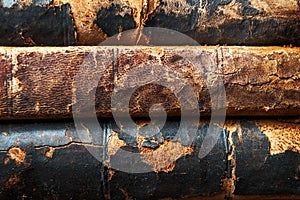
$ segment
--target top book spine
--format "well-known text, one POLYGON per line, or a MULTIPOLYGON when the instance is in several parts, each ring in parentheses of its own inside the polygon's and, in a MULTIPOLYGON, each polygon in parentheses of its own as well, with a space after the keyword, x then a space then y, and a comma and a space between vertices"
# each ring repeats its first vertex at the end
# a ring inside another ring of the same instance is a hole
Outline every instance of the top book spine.
POLYGON ((186 34, 195 40, 201 45, 251 45, 258 46, 283 45, 300 46, 300 4, 298 0, 290 0, 277 2, 265 0, 260 1, 254 0, 185 0, 181 1, 159 0, 132 0, 126 1, 116 0, 107 2, 103 0, 24 0, 0 0, 0 46, 59 46, 82 45, 98 45, 108 37, 130 29, 145 27, 158 27, 171 29, 186 34))

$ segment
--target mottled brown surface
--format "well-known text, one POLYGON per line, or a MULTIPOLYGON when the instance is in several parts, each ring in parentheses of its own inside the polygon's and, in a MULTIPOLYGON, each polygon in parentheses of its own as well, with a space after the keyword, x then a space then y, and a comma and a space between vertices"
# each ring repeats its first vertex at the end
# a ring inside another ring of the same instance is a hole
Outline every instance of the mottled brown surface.
POLYGON ((278 1, 274 1, 266 0, 262 1, 252 0, 240 0, 236 1, 228 0, 218 0, 198 1, 178 0, 174 1, 166 0, 132 0, 128 1, 120 0, 116 0, 109 2, 99 0, 87 1, 61 0, 55 0, 52 5, 60 5, 63 3, 69 3, 71 7, 77 31, 77 44, 82 45, 97 45, 107 37, 129 29, 146 26, 147 27, 158 27, 172 29, 187 34, 201 44, 228 44, 235 45, 239 44, 254 45, 286 45, 290 44, 299 45, 299 14, 300 9, 298 0, 278 1), (136 24, 130 26, 124 16, 127 14, 136 24), (102 12, 108 12, 104 15, 98 15, 102 12), (115 9, 122 8, 114 14, 115 9), (119 20, 123 20, 121 24, 119 20))
MULTIPOLYGON (((287 45, 291 44, 299 46, 300 22, 300 8, 298 0, 277 1, 265 0, 261 1, 255 0, 201 0, 197 1, 183 0, 115 0, 111 1, 97 0, 70 0, 36 1, 31 0, 21 1, 15 1, 15 5, 4 2, 13 2, 4 0, 0 6, 0 10, 4 17, 0 20, 2 28, 0 32, 5 36, 0 41, 1 45, 16 45, 20 46, 35 45, 97 45, 108 37, 130 29, 145 27, 158 27, 172 29, 188 35, 202 45, 206 44, 211 45, 221 44, 236 45, 287 45), (48 21, 57 21, 55 26, 48 21)), ((175 40, 173 45, 177 45, 175 40)))
POLYGON ((227 102, 230 102, 229 109, 234 109, 237 114, 242 106, 244 110, 253 111, 260 109, 264 109, 266 113, 271 112, 277 113, 284 112, 288 105, 288 109, 294 110, 296 115, 299 111, 298 108, 300 104, 300 92, 299 94, 300 84, 299 80, 300 74, 300 57, 298 49, 287 48, 286 50, 282 49, 258 47, 256 48, 241 48, 233 49, 224 47, 222 52, 224 64, 224 72, 225 76, 224 83, 229 85, 226 86, 227 102), (246 103, 246 99, 252 99, 246 103), (246 55, 244 56, 236 56, 238 55, 246 55))
MULTIPOLYGON (((122 100, 129 89, 135 86, 140 86, 133 94, 130 101, 130 112, 133 117, 147 117, 150 107, 156 103, 161 103, 170 116, 179 116, 181 105, 172 88, 168 88, 158 85, 159 81, 170 83, 168 87, 176 83, 172 73, 179 76, 179 83, 191 87, 195 94, 182 90, 176 95, 183 96, 188 99, 194 95, 198 100, 201 115, 209 115, 211 107, 210 96, 206 84, 214 84, 213 79, 202 79, 209 74, 215 75, 217 69, 225 87, 227 100, 226 104, 228 116, 254 115, 265 116, 298 115, 300 107, 299 97, 300 55, 300 50, 296 48, 264 47, 194 47, 189 49, 177 47, 158 47, 125 48, 103 47, 84 47, 50 48, 1 48, 2 54, 1 66, 8 71, 2 71, 2 99, 7 101, 2 101, 1 108, 1 119, 20 118, 26 119, 43 118, 60 118, 71 117, 73 92, 80 91, 88 92, 86 84, 79 84, 80 88, 75 89, 74 82, 75 75, 84 61, 97 61, 104 71, 101 78, 93 71, 87 72, 90 79, 99 81, 95 102, 97 113, 103 117, 111 117, 111 96, 113 88, 117 86, 124 86, 117 97, 122 100), (145 75, 151 73, 151 66, 159 66, 162 70, 159 80, 144 79, 145 75), (198 70, 192 63, 192 59, 203 57, 198 70), (85 58, 91 50, 97 50, 93 57, 85 58), (124 75, 129 73, 133 73, 127 79, 124 75), (136 85, 139 80, 141 85, 136 85), (124 80, 130 82, 125 84, 124 80), (139 66, 142 70, 137 70, 139 66)), ((86 95, 77 98, 74 102, 87 109, 93 102, 87 104, 83 101, 86 95)), ((97 89, 95 84, 91 89, 97 89)), ((121 113, 126 111, 120 108, 121 113)))
POLYGON ((291 124, 292 120, 279 120, 275 123, 272 121, 264 121, 256 120, 256 123, 260 128, 265 135, 269 138, 270 144, 270 153, 271 155, 275 155, 280 153, 284 153, 287 150, 289 150, 300 153, 300 124, 299 119, 294 121, 296 123, 292 123, 291 124))
POLYGON ((87 53, 86 50, 75 52, 72 48, 63 50, 57 49, 53 51, 49 51, 45 54, 40 51, 13 51, 12 52, 15 57, 17 64, 13 66, 12 75, 16 81, 13 84, 12 96, 11 96, 13 108, 11 115, 13 117, 19 114, 29 119, 31 115, 35 113, 42 116, 50 115, 63 117, 70 112, 71 107, 68 106, 72 103, 72 85, 73 79, 78 69, 78 66, 82 61, 87 53))
POLYGON ((10 105, 8 98, 7 89, 8 85, 7 84, 7 77, 8 77, 11 70, 10 65, 6 64, 11 62, 11 61, 7 55, 5 50, 1 49, 0 52, 0 91, 1 96, 0 99, 0 112, 4 114, 8 114, 8 108, 10 105))

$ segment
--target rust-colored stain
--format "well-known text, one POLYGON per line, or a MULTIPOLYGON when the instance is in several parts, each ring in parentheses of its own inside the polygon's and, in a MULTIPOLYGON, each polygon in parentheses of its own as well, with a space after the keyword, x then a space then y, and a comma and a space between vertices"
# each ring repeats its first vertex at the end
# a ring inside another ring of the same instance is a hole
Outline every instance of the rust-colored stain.
POLYGON ((102 4, 103 7, 107 2, 108 1, 100 0, 82 0, 78 1, 62 0, 54 0, 52 3, 53 6, 58 6, 66 3, 70 4, 71 7, 75 25, 77 30, 77 34, 76 36, 78 41, 78 45, 83 44, 87 45, 92 43, 94 44, 98 44, 106 38, 106 34, 102 32, 102 30, 97 26, 93 23, 96 18, 97 12, 100 8, 102 4), (85 36, 89 35, 89 37, 85 36))
POLYGON ((20 148, 18 147, 13 147, 9 149, 7 153, 8 158, 15 161, 16 165, 25 164, 26 152, 20 148))
POLYGON ((3 188, 12 189, 20 182, 20 173, 16 173, 18 174, 14 174, 12 175, 5 181, 3 186, 5 187, 3 188))
POLYGON ((271 155, 275 155, 280 153, 284 153, 285 151, 289 150, 300 153, 300 128, 299 124, 297 124, 289 122, 276 121, 274 124, 274 120, 255 120, 256 124, 260 127, 260 129, 268 138, 270 142, 270 153, 271 155))
POLYGON ((159 147, 155 149, 145 148, 147 147, 142 147, 143 137, 140 136, 138 139, 138 146, 140 150, 141 158, 144 162, 152 166, 154 172, 161 172, 159 171, 168 172, 173 171, 175 167, 175 161, 180 158, 184 156, 189 155, 193 152, 193 148, 189 146, 184 146, 179 142, 164 140, 163 144, 159 145, 159 147))
MULTIPOLYGON (((184 146, 178 142, 169 141, 165 140, 158 148, 154 149, 146 148, 147 147, 142 147, 143 137, 139 136, 138 139, 138 146, 140 150, 141 159, 146 163, 152 166, 153 172, 158 172, 162 171, 164 172, 168 172, 172 171, 175 167, 175 161, 180 158, 184 156, 189 155, 193 152, 193 148, 189 146, 184 146)), ((120 147, 127 145, 124 141, 118 138, 118 133, 113 131, 113 132, 109 139, 108 144, 108 157, 112 156, 117 152, 120 147)), ((106 162, 106 165, 109 166, 109 158, 106 162)))
POLYGON ((108 181, 110 181, 115 173, 115 171, 113 169, 109 168, 108 171, 108 181))
POLYGON ((147 19, 148 19, 149 15, 150 15, 157 9, 160 4, 160 0, 143 0, 143 9, 141 11, 141 20, 140 18, 141 23, 137 25, 140 27, 142 27, 147 19))
POLYGON ((108 156, 114 155, 118 150, 121 147, 126 145, 126 143, 124 141, 119 139, 118 137, 118 133, 113 131, 112 130, 112 134, 109 138, 108 143, 108 150, 107 152, 108 156))
POLYGON ((231 166, 230 166, 232 170, 231 169, 231 174, 230 174, 232 178, 224 178, 222 181, 222 186, 225 191, 227 191, 228 195, 230 195, 234 193, 235 188, 235 184, 234 182, 238 180, 238 177, 236 175, 236 168, 235 151, 235 145, 232 137, 232 133, 234 132, 238 132, 239 138, 241 138, 241 129, 238 123, 237 123, 233 121, 229 120, 225 122, 224 127, 228 132, 228 138, 227 138, 231 149, 230 150, 227 154, 227 160, 230 161, 231 166))
POLYGON ((55 150, 55 148, 51 147, 50 146, 47 152, 46 150, 45 156, 49 157, 47 158, 52 158, 53 156, 53 154, 55 150))
POLYGON ((119 190, 123 193, 124 197, 124 200, 133 200, 133 198, 129 195, 127 191, 126 192, 123 188, 119 188, 119 190))
POLYGON ((263 0, 265 1, 257 0, 251 0, 251 5, 256 8, 263 11, 264 12, 277 17, 282 17, 287 16, 287 13, 289 13, 289 15, 295 15, 299 14, 299 10, 297 1, 295 0, 286 0, 282 1, 278 0, 263 0))
MULTIPOLYGON (((107 36, 94 22, 97 17, 97 12, 102 8, 107 8, 111 6, 111 2, 103 0, 82 0, 78 1, 62 0, 54 0, 52 3, 53 6, 57 6, 68 3, 71 7, 75 25, 77 30, 76 35, 77 40, 79 45, 99 44, 99 43, 107 38, 107 36)), ((159 0, 116 0, 113 4, 128 5, 132 10, 132 16, 136 24, 136 27, 142 27, 150 14, 154 12, 157 7, 159 6, 160 2, 159 0)), ((121 15, 123 13, 118 13, 121 15)))
POLYGON ((24 37, 21 32, 20 35, 21 38, 24 42, 24 44, 30 44, 28 45, 36 46, 37 45, 31 37, 24 37))

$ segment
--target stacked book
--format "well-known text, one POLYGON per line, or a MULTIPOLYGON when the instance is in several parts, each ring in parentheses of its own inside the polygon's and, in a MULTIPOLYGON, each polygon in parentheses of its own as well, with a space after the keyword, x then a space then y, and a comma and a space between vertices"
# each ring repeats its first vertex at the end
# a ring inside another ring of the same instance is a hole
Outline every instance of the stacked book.
POLYGON ((277 1, 233 0, 114 0, 110 1, 96 0, 0 0, 0 162, 0 199, 300 199, 300 47, 300 0, 277 1))

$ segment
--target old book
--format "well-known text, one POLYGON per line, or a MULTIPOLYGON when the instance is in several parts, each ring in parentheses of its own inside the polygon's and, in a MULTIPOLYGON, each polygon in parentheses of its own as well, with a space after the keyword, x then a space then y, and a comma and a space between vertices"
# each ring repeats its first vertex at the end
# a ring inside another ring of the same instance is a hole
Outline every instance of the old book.
POLYGON ((187 34, 201 44, 213 45, 217 44, 244 45, 299 45, 300 25, 300 8, 298 0, 279 1, 235 0, 237 1, 227 0, 192 1, 186 0, 181 1, 159 0, 132 0, 126 1, 116 0, 112 1, 96 0, 83 0, 79 1, 73 0, 42 0, 10 1, 2 0, 0 7, 0 45, 18 46, 29 45, 97 45, 107 38, 126 30, 143 27, 158 27, 172 29, 187 34))
MULTIPOLYGON (((227 120, 223 127, 219 127, 217 142, 212 150, 203 158, 198 157, 204 140, 208 133, 208 121, 193 125, 198 129, 193 142, 188 145, 174 139, 181 120, 167 121, 166 125, 160 132, 162 142, 152 140, 157 146, 144 146, 145 138, 137 132, 134 144, 122 129, 115 126, 114 121, 101 122, 104 132, 89 132, 94 142, 86 143, 80 139, 73 123, 69 122, 23 124, 19 123, 9 124, 1 124, 0 147, 0 170, 0 199, 18 199, 25 196, 29 198, 64 199, 161 199, 165 198, 174 199, 298 199, 300 194, 299 187, 299 164, 300 160, 299 131, 299 119, 243 119, 239 120, 227 120), (125 151, 127 156, 123 157, 125 151)), ((141 120, 136 123, 137 127, 145 126, 149 121, 141 120)))
POLYGON ((98 117, 112 117, 112 107, 121 115, 128 113, 133 117, 148 117, 152 105, 159 104, 164 108, 169 116, 179 116, 184 112, 200 111, 201 116, 210 116, 212 110, 227 109, 226 116, 298 116, 300 108, 299 95, 300 52, 299 48, 261 47, 196 47, 190 48, 178 47, 72 47, 58 48, 54 47, 14 48, 1 47, 0 52, 0 66, 1 70, 0 83, 0 119, 22 119, 71 118, 74 105, 81 113, 95 107, 98 117))

